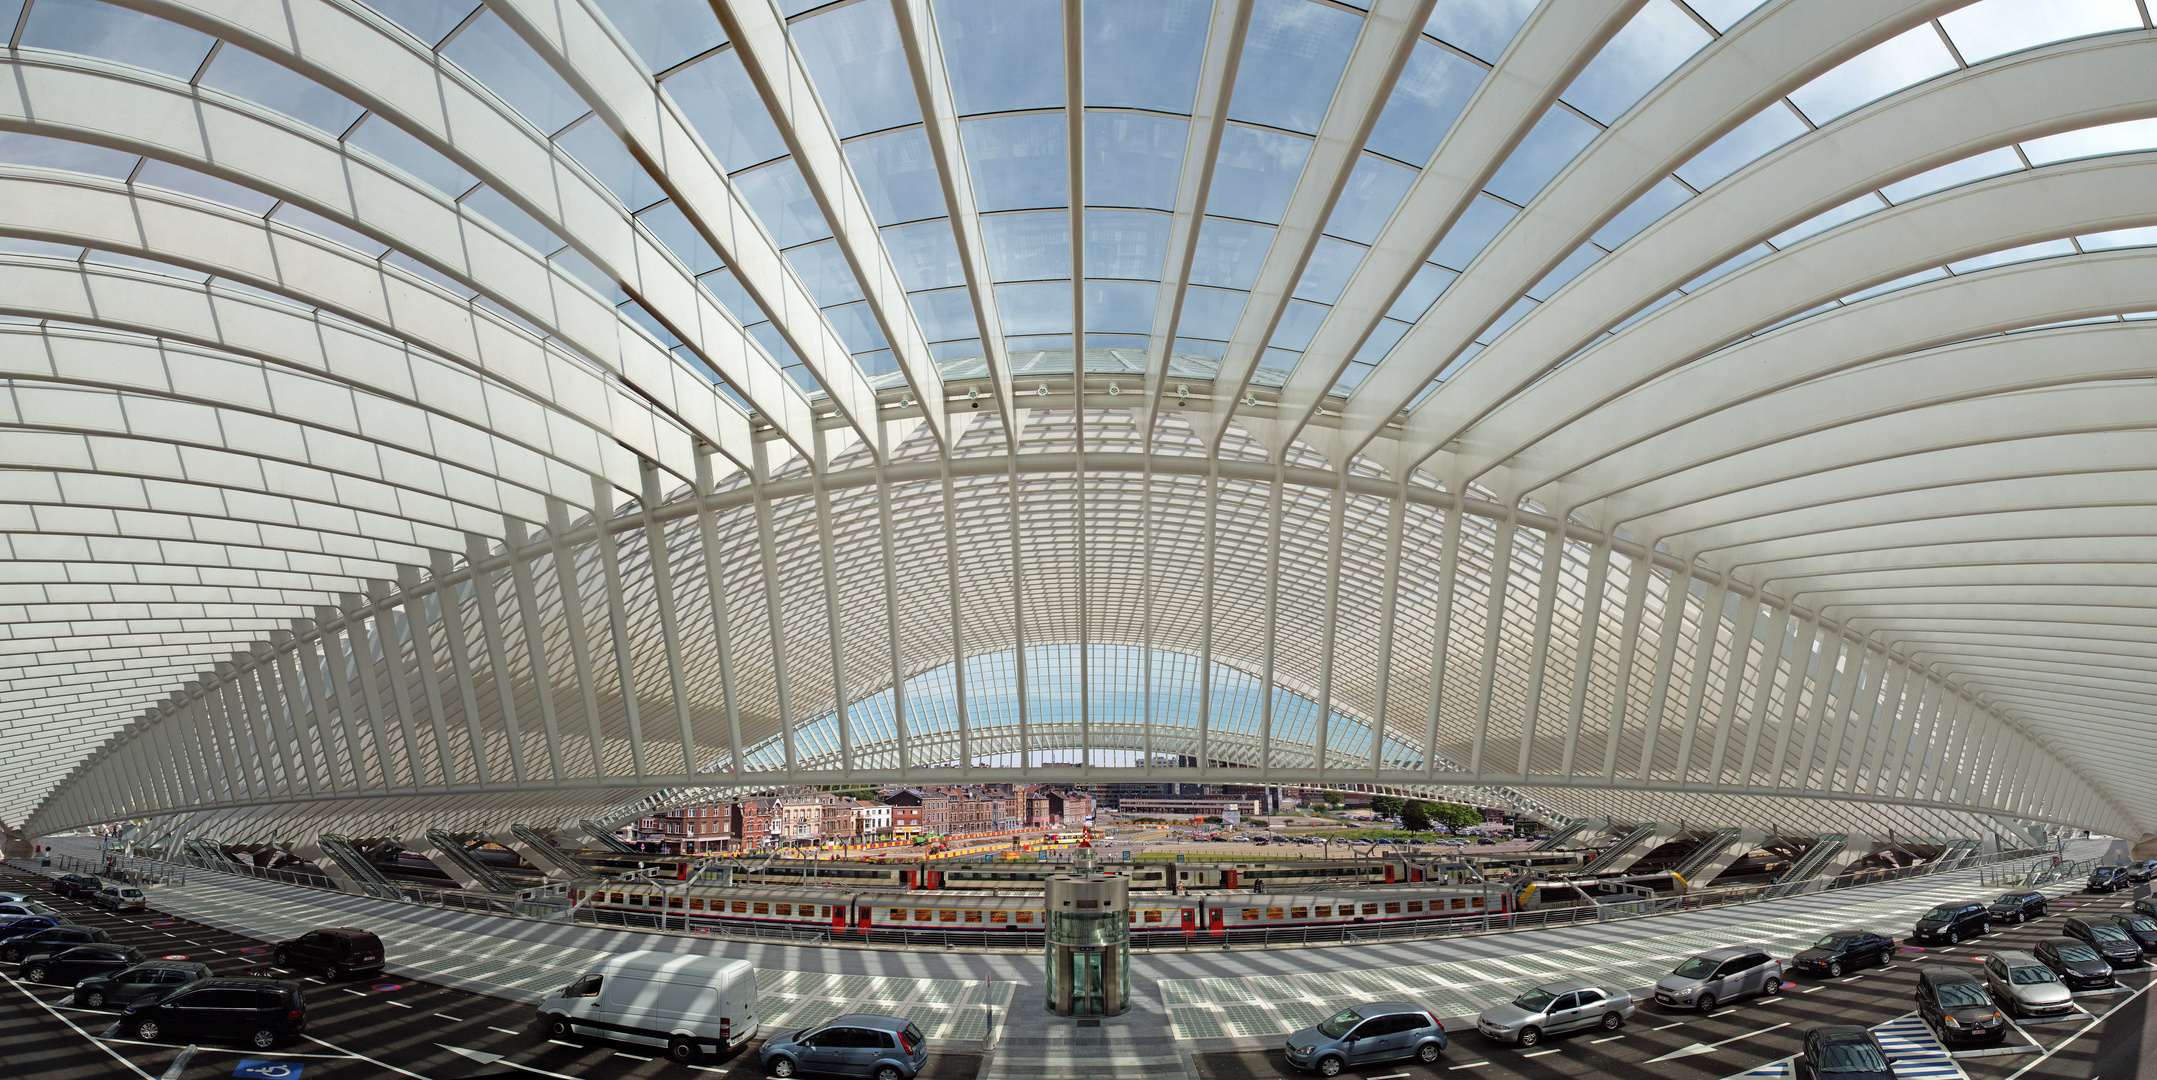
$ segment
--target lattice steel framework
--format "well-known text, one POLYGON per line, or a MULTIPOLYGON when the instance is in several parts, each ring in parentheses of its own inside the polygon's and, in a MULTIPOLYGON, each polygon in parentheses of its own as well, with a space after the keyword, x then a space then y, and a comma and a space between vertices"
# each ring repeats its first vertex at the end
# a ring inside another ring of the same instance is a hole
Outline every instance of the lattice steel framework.
POLYGON ((2151 439, 2157 333, 2157 40, 2137 0, 2049 8, 2007 0, 1371 0, 486 0, 485 5, 301 0, 0 0, 11 35, 0 101, 0 732, 12 749, 0 814, 39 833, 106 820, 191 815, 231 839, 569 821, 782 784, 1153 780, 1375 786, 1568 815, 1837 832, 1856 816, 1913 835, 1973 835, 2013 819, 2151 835, 2151 439))

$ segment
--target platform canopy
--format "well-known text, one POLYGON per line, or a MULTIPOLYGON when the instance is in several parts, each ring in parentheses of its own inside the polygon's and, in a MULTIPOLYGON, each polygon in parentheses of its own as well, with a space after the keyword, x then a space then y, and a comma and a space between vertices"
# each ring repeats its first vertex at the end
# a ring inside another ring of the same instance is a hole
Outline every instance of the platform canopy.
POLYGON ((1416 792, 1559 818, 1973 839, 2045 823, 2157 835, 2157 433, 2157 39, 2138 0, 63 0, 0 0, 0 579, 0 817, 33 833, 142 818, 236 840, 574 822, 791 785, 1174 781, 1416 792))

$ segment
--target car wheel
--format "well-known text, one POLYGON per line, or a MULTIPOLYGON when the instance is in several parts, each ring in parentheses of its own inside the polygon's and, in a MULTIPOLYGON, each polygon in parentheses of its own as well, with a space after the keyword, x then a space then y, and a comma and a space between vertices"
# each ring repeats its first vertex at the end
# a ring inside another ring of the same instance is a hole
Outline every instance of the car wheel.
POLYGON ((1946 933, 1946 942, 1950 945, 1956 944, 1960 941, 1957 932, 1950 930, 1946 933))
POLYGON ((332 964, 325 968, 324 975, 326 981, 341 981, 346 977, 346 971, 342 965, 332 964))
POLYGON ((1523 1028, 1519 1036, 1519 1045, 1525 1048, 1535 1046, 1540 1042, 1541 1030, 1533 1025, 1523 1028))
POLYGON ((1828 973, 1830 977, 1840 977, 1843 973, 1843 966, 1840 960, 1831 961, 1828 967, 1828 973))
POLYGON ((677 1063, 688 1063, 696 1061, 700 1055, 695 1040, 677 1036, 669 1041, 667 1055, 670 1060, 677 1063))
POLYGON ((139 1040, 149 1042, 157 1041, 162 1032, 161 1026, 156 1020, 143 1020, 137 1022, 134 1027, 135 1037, 139 1040))
POLYGON ((782 1056, 774 1059, 770 1065, 770 1071, 772 1076, 785 1080, 795 1075, 796 1069, 794 1061, 790 1058, 782 1056))
POLYGON ((252 1033, 248 1042, 257 1049, 267 1049, 275 1045, 277 1041, 277 1036, 273 1031, 266 1029, 261 1029, 252 1033))
POLYGON ((103 1009, 106 1002, 106 995, 101 992, 93 991, 81 996, 80 1006, 91 1009, 103 1009))
POLYGON ((1762 995, 1771 997, 1779 995, 1783 992, 1783 978, 1779 975, 1771 975, 1766 982, 1762 990, 1762 995))
POLYGON ((1711 1013, 1719 1003, 1718 997, 1711 993, 1701 995, 1697 1002, 1698 1009, 1703 1013, 1711 1013))
POLYGON ((25 968, 22 973, 25 980, 30 982, 39 983, 46 982, 47 969, 42 965, 32 965, 25 968))
POLYGON ((903 1080, 903 1073, 894 1065, 886 1064, 877 1069, 875 1076, 876 1080, 903 1080))
POLYGON ((13 963, 19 962, 22 954, 19 950, 11 948, 0 952, 0 962, 13 963))
POLYGON ((565 1017, 550 1014, 544 1020, 544 1027, 548 1036, 555 1038, 568 1038, 573 1032, 572 1026, 565 1017))
POLYGON ((1424 1043, 1417 1052, 1417 1058, 1425 1064, 1431 1064, 1437 1062, 1441 1055, 1440 1047, 1435 1043, 1424 1043))
POLYGON ((1615 1031, 1623 1025, 1623 1017, 1618 1013, 1612 1012, 1604 1015, 1601 1021, 1601 1027, 1607 1031, 1615 1031))
POLYGON ((1341 1073, 1343 1066, 1342 1060, 1336 1056, 1328 1056, 1320 1059, 1316 1064, 1317 1071, 1321 1076, 1334 1077, 1341 1073))

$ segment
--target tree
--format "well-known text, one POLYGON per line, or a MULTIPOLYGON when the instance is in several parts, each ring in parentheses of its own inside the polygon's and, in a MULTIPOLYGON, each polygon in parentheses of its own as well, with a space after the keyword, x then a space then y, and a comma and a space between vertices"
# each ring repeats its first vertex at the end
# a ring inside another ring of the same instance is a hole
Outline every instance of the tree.
POLYGON ((1338 807, 1342 801, 1340 794, 1332 791, 1323 792, 1323 800, 1328 807, 1338 807))
POLYGON ((1406 802, 1401 811, 1401 822, 1404 829, 1413 832, 1427 831, 1431 826, 1430 809, 1428 804, 1412 800, 1406 802))
POLYGON ((1483 820, 1481 812, 1465 805, 1446 803, 1431 804, 1430 812, 1434 820, 1457 828, 1481 824, 1483 820))
POLYGON ((1394 816, 1403 812, 1403 800, 1392 796, 1382 795, 1373 795, 1370 806, 1373 812, 1381 816, 1394 816))

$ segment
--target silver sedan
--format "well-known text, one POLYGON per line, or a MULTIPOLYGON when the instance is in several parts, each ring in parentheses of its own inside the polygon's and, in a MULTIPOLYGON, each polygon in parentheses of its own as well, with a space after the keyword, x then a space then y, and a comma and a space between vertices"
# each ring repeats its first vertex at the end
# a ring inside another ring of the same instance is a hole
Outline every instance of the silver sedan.
POLYGON ((1579 981, 1568 980, 1535 986, 1510 1002, 1487 1009, 1477 1019, 1478 1032, 1488 1038, 1525 1047, 1536 1046, 1544 1035, 1587 1028, 1618 1029, 1634 1013, 1634 1001, 1627 992, 1579 981))

